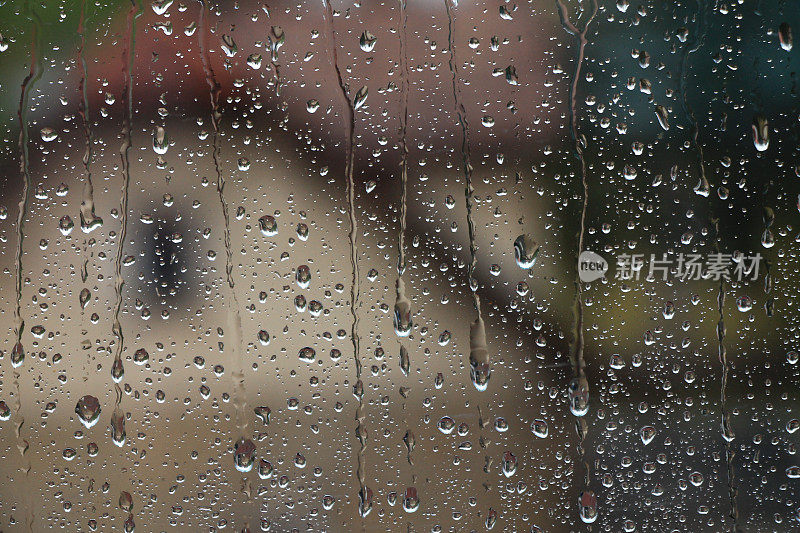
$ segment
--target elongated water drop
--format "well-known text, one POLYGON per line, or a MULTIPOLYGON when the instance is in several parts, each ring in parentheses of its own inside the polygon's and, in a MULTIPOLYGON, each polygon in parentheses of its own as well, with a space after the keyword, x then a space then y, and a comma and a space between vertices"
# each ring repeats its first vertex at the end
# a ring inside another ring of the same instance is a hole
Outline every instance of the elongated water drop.
POLYGON ((254 409, 254 412, 257 418, 262 421, 263 425, 268 425, 270 421, 270 417, 271 411, 269 407, 265 406, 259 406, 254 409))
POLYGON ((400 367, 404 375, 408 376, 410 368, 410 358, 407 349, 401 345, 400 350, 400 367))
POLYGON ((668 112, 664 106, 660 105, 656 105, 655 110, 656 116, 659 124, 664 131, 668 131, 670 126, 669 125, 669 117, 668 112))
POLYGON ((11 362, 13 367, 17 368, 22 365, 25 359, 25 352, 23 346, 21 342, 16 342, 12 349, 11 356, 11 362))
POLYGON ((779 27, 779 38, 780 44, 782 49, 786 51, 791 51, 793 47, 793 43, 792 28, 787 22, 782 22, 779 27))
POLYGON ((362 86, 357 92, 353 100, 353 108, 357 110, 364 105, 367 99, 368 95, 368 90, 367 86, 362 86))
POLYGON ((572 414, 579 417, 585 416, 589 409, 589 387, 587 379, 584 377, 577 377, 572 379, 568 387, 569 405, 572 414))
POLYGON ((487 530, 492 530, 495 526, 497 522, 497 511, 492 508, 489 508, 485 522, 485 526, 487 530))
POLYGON ((579 497, 579 512, 581 520, 585 523, 589 524, 595 522, 598 516, 597 503, 597 499, 593 491, 583 491, 579 497))
POLYGON ((305 289, 309 286, 311 279, 311 275, 310 268, 306 265, 302 265, 297 268, 296 275, 296 282, 300 288, 305 289))
POLYGON ((93 191, 93 185, 87 172, 87 178, 84 184, 83 193, 83 197, 81 201, 80 212, 80 224, 82 232, 88 234, 103 224, 103 219, 95 214, 95 209, 93 191))
POLYGON ((121 410, 117 408, 112 415, 111 426, 111 435, 112 441, 116 446, 121 447, 125 444, 126 438, 125 417, 121 410))
POLYGON ((236 469, 241 472, 249 472, 252 468, 255 460, 256 448, 254 443, 251 439, 242 438, 237 442, 234 453, 234 464, 236 469))
POLYGON ((412 513, 416 511, 419 507, 419 498, 417 493, 417 489, 413 487, 408 487, 405 492, 403 503, 403 509, 408 513, 412 513))
POLYGON ((477 390, 484 391, 487 389, 489 380, 491 376, 491 369, 489 353, 487 348, 485 326, 482 318, 478 317, 470 326, 470 353, 469 357, 470 365, 470 376, 473 384, 477 390))
POLYGON ((754 145, 757 151, 766 151, 769 146, 769 124, 767 118, 762 115, 756 115, 753 120, 752 127, 753 139, 754 145))
POLYGON ((126 491, 122 491, 119 497, 118 504, 119 508, 125 511, 130 512, 133 507, 133 499, 130 493, 126 491))
POLYGON ((166 134, 165 128, 159 125, 156 129, 153 135, 153 148, 156 153, 160 155, 163 155, 167 153, 169 146, 169 140, 166 134))
POLYGON ((359 505, 358 507, 360 517, 365 517, 371 512, 373 505, 373 490, 365 485, 359 492, 359 505))
POLYGON ((396 282, 396 299, 394 309, 394 329, 396 334, 401 337, 407 337, 411 332, 413 325, 411 317, 411 303, 405 294, 405 283, 399 276, 396 282))
POLYGON ((506 477, 510 477, 514 475, 517 469, 517 459, 515 455, 510 451, 506 451, 503 456, 502 469, 503 473, 506 477))
POLYGON ((353 99, 349 96, 349 87, 345 84, 339 62, 336 35, 333 23, 333 9, 329 1, 323 0, 324 6, 323 15, 327 32, 330 37, 330 55, 346 111, 346 153, 345 174, 348 218, 350 222, 348 236, 350 255, 351 276, 350 299, 351 329, 350 333, 355 367, 355 384, 353 388, 358 402, 355 415, 356 435, 359 445, 357 456, 356 475, 359 487, 358 494, 359 500, 358 511, 360 516, 365 517, 371 512, 373 494, 366 482, 366 464, 364 458, 367 449, 368 435, 365 425, 366 416, 364 410, 362 372, 362 363, 360 349, 359 316, 357 311, 360 297, 360 279, 358 257, 358 220, 356 212, 356 199, 354 174, 355 156, 355 110, 363 104, 367 97, 367 86, 362 87, 353 99))
POLYGON ((413 465, 412 457, 412 453, 416 445, 416 440, 414 434, 409 430, 407 430, 403 438, 403 441, 406 447, 407 453, 407 459, 409 464, 413 465))
MULTIPOLYGON (((231 228, 228 202, 225 194, 226 176, 220 168, 220 152, 219 133, 222 114, 219 108, 219 99, 220 87, 212 67, 205 39, 210 30, 208 22, 208 5, 202 1, 198 22, 200 29, 198 36, 198 47, 208 90, 210 105, 210 115, 213 132, 211 152, 216 181, 217 196, 224 224, 223 229, 223 239, 226 253, 225 278, 228 287, 226 296, 228 309, 227 320, 232 337, 226 345, 230 347, 230 356, 234 369, 231 375, 233 382, 233 395, 237 428, 242 439, 248 432, 249 418, 246 414, 247 410, 247 401, 242 350, 242 321, 235 283, 233 253, 231 241, 231 228)), ((230 58, 237 53, 237 45, 230 35, 222 35, 222 49, 230 58)), ((249 159, 242 157, 236 162, 240 171, 247 171, 250 166, 249 159)), ((240 469, 240 463, 236 461, 235 468, 240 469)))

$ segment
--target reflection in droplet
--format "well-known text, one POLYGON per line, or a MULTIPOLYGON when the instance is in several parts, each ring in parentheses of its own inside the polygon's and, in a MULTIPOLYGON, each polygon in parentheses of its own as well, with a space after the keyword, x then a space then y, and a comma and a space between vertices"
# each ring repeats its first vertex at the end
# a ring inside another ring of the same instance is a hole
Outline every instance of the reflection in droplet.
POLYGON ((416 488, 412 487, 408 487, 405 492, 403 503, 403 509, 408 513, 412 513, 416 511, 419 507, 419 500, 416 488))
POLYGON ((532 432, 539 438, 546 438, 549 432, 548 425, 546 421, 542 419, 535 419, 531 425, 532 432))
POLYGON ((595 522, 598 516, 597 503, 597 499, 593 491, 583 491, 579 497, 579 512, 581 520, 587 524, 595 522))
POLYGON ((518 266, 523 269, 529 269, 535 264, 539 250, 539 246, 530 234, 525 234, 518 236, 514 242, 514 252, 516 261, 518 266))
POLYGON ((273 216, 269 215, 265 215, 259 218, 259 224, 261 232, 264 236, 271 237, 277 235, 278 231, 277 221, 273 216))
POLYGON ((96 397, 89 395, 85 395, 76 403, 75 411, 84 427, 90 428, 97 423, 101 410, 99 401, 96 397))
POLYGON ((580 417, 586 415, 589 409, 589 388, 587 379, 579 376, 571 380, 568 390, 570 409, 573 415, 580 417))
POLYGON ((372 34, 369 30, 364 30, 361 35, 359 41, 360 48, 365 52, 372 52, 374 48, 377 41, 377 37, 372 34))
POLYGON ((793 47, 793 43, 792 28, 787 22, 782 22, 779 27, 779 41, 782 49, 786 51, 791 51, 793 47))
POLYGON ((237 470, 241 472, 247 472, 252 469, 255 459, 256 447, 252 440, 243 438, 237 442, 234 453, 234 464, 237 470))
POLYGON ((753 120, 752 126, 753 140, 755 147, 757 151, 766 151, 769 146, 769 124, 767 119, 762 115, 756 115, 753 120))

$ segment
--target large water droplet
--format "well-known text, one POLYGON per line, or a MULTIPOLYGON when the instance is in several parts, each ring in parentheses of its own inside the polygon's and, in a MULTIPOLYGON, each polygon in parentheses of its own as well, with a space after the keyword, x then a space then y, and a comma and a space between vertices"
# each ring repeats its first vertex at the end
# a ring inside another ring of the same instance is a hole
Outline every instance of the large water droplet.
POLYGON ((598 516, 597 505, 597 499, 595 495, 592 491, 582 491, 579 497, 579 503, 580 517, 583 522, 588 524, 595 522, 598 516))
POLYGON ((413 513, 418 509, 419 505, 419 500, 416 488, 412 487, 408 487, 405 492, 403 503, 403 509, 408 513, 413 513))
POLYGON ((247 472, 251 470, 255 461, 256 447, 253 441, 249 439, 243 438, 237 442, 234 453, 234 464, 236 469, 241 472, 247 472))
POLYGON ((757 151, 766 151, 769 146, 769 124, 767 118, 761 115, 756 115, 753 120, 752 127, 753 139, 754 145, 757 151))
POLYGON ((588 381, 583 377, 577 377, 571 380, 568 388, 569 404, 572 414, 580 417, 586 415, 589 409, 589 390, 588 381))
POLYGON ((503 456, 502 469, 503 473, 506 477, 510 477, 514 475, 517 469, 517 459, 515 455, 510 451, 506 451, 503 456))
POLYGON ((358 91, 355 96, 353 102, 353 108, 357 110, 364 105, 367 99, 368 95, 368 90, 367 86, 362 86, 358 91))
POLYGON ((395 333, 401 337, 407 337, 411 332, 413 325, 411 317, 411 302, 405 295, 405 285, 402 279, 398 278, 396 284, 396 300, 394 308, 394 325, 395 333))
POLYGON ((169 146, 169 140, 167 137, 164 127, 160 126, 156 128, 153 137, 153 148, 156 153, 160 155, 163 155, 167 153, 169 146))
POLYGON ((481 317, 470 325, 470 374, 471 380, 476 389, 480 391, 485 391, 488 387, 488 383, 491 376, 491 372, 490 359, 486 339, 485 326, 481 317))
POLYGON ((516 261, 518 266, 523 269, 529 269, 534 265, 538 255, 539 246, 530 234, 525 234, 518 236, 514 242, 514 252, 516 261))
POLYGON ((54 129, 50 127, 43 127, 40 132, 42 140, 46 142, 50 142, 54 140, 58 137, 58 133, 54 129))
POLYGON ((642 441, 644 445, 650 444, 656 435, 656 431, 654 427, 649 425, 641 428, 640 432, 640 436, 642 441))
POLYGON ((81 422, 86 428, 90 428, 97 423, 101 411, 101 407, 98 399, 91 395, 85 395, 76 403, 75 411, 81 422))
POLYGON ((372 34, 369 30, 364 30, 361 35, 359 41, 360 48, 365 52, 372 52, 374 48, 377 41, 377 37, 372 34))
POLYGON ((792 27, 786 22, 782 22, 779 27, 779 38, 780 44, 782 49, 788 52, 792 50, 793 46, 793 42, 792 27))
POLYGON ((546 438, 549 432, 548 425, 546 421, 542 419, 535 419, 531 425, 532 432, 539 438, 546 438))

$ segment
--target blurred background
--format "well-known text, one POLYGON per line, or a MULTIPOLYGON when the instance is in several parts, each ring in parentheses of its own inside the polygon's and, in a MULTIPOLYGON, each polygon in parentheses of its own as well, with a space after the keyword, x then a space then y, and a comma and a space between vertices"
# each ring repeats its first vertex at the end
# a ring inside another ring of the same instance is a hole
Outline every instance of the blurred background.
POLYGON ((800 519, 798 323, 798 145, 797 54, 791 34, 800 24, 800 6, 793 2, 532 1, 231 2, 5 1, 0 12, 0 269, 0 333, 0 530, 7 531, 463 531, 794 531, 800 519), (682 279, 677 275, 618 279, 615 257, 721 253, 763 256, 757 279, 682 279), (478 315, 484 320, 490 377, 484 391, 471 380, 470 329, 478 315), (596 251, 611 264, 605 278, 578 283, 578 251, 596 251), (399 337, 394 326, 399 276, 410 307, 411 326, 399 337))

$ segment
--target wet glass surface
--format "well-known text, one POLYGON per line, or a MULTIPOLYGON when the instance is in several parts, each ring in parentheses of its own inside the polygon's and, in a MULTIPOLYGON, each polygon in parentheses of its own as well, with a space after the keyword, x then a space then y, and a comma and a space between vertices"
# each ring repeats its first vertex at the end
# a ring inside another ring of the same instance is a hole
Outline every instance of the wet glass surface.
POLYGON ((800 179, 797 56, 791 31, 800 24, 800 5, 782 0, 641 2, 624 0, 311 2, 29 1, 0 2, 0 315, 0 531, 135 531, 679 531, 794 532, 800 519, 800 378, 798 241, 800 179))

